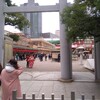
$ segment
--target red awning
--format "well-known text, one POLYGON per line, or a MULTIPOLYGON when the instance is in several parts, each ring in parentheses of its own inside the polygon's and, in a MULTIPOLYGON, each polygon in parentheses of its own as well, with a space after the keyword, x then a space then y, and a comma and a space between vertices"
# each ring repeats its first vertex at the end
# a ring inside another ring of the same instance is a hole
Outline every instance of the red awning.
POLYGON ((25 49, 13 48, 13 52, 37 52, 38 50, 25 49))

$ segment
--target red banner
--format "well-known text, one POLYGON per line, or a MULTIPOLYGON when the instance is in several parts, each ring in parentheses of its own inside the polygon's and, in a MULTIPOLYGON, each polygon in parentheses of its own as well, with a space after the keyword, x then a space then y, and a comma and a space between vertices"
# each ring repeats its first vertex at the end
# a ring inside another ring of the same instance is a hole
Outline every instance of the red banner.
POLYGON ((37 52, 39 50, 35 50, 25 49, 13 48, 13 52, 37 52))

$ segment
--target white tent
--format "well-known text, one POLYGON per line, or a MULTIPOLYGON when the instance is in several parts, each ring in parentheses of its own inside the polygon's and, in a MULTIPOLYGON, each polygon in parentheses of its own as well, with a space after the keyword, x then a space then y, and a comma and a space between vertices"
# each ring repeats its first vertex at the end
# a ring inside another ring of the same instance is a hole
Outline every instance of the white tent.
POLYGON ((86 47, 82 46, 78 46, 80 47, 77 47, 77 49, 84 49, 86 47))
POLYGON ((73 43, 71 47, 73 48, 77 48, 77 44, 73 45, 73 43))

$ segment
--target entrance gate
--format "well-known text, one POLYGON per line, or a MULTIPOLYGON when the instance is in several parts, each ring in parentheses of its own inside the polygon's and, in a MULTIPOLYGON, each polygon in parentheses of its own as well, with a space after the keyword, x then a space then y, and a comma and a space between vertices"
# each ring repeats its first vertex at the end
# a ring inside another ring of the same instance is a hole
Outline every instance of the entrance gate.
MULTIPOLYGON (((16 7, 12 6, 14 7, 9 7, 5 5, 5 0, 0 0, 0 62, 4 63, 3 62, 3 61, 4 43, 3 45, 4 41, 4 18, 5 20, 4 14, 7 13, 23 12, 25 13, 25 12, 29 13, 27 12, 59 12, 59 14, 62 13, 63 9, 67 6, 67 4, 66 0, 59 0, 59 4, 55 5, 45 6, 38 6, 34 5, 34 0, 29 0, 28 5, 26 6, 16 7)), ((65 30, 65 25, 60 22, 60 38, 61 50, 60 49, 61 56, 61 80, 71 81, 72 79, 72 64, 71 49, 71 45, 67 39, 66 37, 65 30)), ((97 78, 100 78, 100 75, 98 74, 99 77, 97 78)))

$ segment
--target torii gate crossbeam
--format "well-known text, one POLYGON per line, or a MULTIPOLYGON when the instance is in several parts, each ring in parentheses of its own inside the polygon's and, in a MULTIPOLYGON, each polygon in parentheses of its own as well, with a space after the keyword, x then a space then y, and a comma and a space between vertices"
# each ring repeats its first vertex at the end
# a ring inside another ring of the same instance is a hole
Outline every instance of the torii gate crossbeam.
MULTIPOLYGON (((3 47, 4 31, 4 13, 9 13, 13 12, 11 13, 18 12, 53 12, 58 11, 60 15, 60 12, 61 14, 64 8, 65 8, 67 4, 66 0, 59 0, 59 4, 52 6, 34 6, 34 4, 32 8, 31 4, 30 2, 30 6, 22 7, 9 7, 5 6, 5 0, 0 0, 0 62, 3 62, 3 53, 4 49, 3 47)), ((72 80, 72 68, 71 53, 71 46, 68 40, 65 39, 67 39, 66 36, 65 29, 65 25, 60 22, 60 37, 61 51, 60 49, 61 57, 61 80, 65 80, 68 81, 72 80)))
POLYGON ((4 7, 4 13, 12 13, 19 12, 23 13, 24 12, 29 12, 27 13, 32 12, 59 12, 59 5, 57 4, 58 5, 55 5, 51 6, 53 5, 49 6, 34 6, 36 5, 27 6, 13 7, 6 7, 8 6, 4 7))

